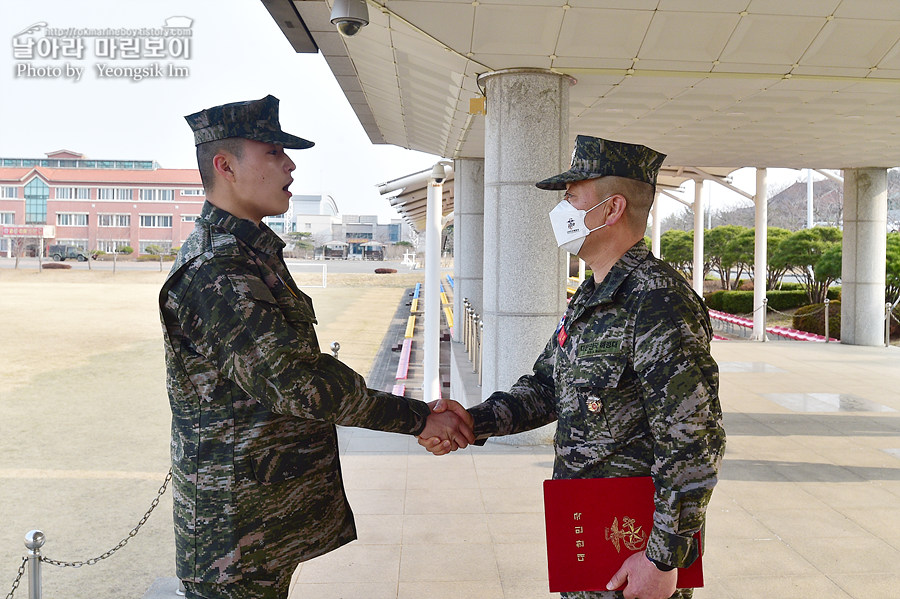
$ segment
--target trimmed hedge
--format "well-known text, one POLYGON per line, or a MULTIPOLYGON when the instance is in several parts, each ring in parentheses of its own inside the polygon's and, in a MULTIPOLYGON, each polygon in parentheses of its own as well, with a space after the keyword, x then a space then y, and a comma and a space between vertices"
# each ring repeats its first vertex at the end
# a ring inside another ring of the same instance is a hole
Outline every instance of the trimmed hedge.
POLYGON ((43 263, 42 266, 43 269, 71 269, 73 265, 60 262, 49 262, 47 263, 43 263))
POLYGON ((709 294, 704 298, 708 309, 719 311, 724 311, 723 307, 724 295, 729 292, 725 290, 719 290, 709 294))
MULTIPOLYGON (((792 328, 820 335, 825 335, 825 321, 824 304, 812 304, 798 309, 792 320, 792 328)), ((841 301, 831 301, 829 304, 829 336, 833 338, 840 339, 841 327, 841 301)))
MULTIPOLYGON (((753 291, 731 291, 719 290, 708 295, 705 299, 708 309, 727 312, 731 314, 748 314, 753 312, 753 291)), ((801 285, 801 289, 781 290, 769 290, 766 294, 768 307, 781 311, 797 308, 808 304, 808 297, 801 285)), ((828 299, 834 301, 840 299, 840 287, 829 288, 827 295, 828 299)))
POLYGON ((397 270, 392 268, 377 268, 373 270, 377 274, 392 274, 397 272, 397 270))
POLYGON ((753 312, 753 301, 754 291, 731 291, 726 293, 722 301, 723 311, 732 314, 748 314, 753 312))

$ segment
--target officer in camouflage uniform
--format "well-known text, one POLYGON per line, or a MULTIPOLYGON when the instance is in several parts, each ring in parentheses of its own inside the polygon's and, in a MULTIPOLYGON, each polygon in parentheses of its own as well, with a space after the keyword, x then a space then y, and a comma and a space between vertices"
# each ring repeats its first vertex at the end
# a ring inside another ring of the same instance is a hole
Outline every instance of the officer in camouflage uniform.
MULTIPOLYGON (((657 175, 665 156, 645 147, 578 135, 570 170, 536 184, 541 189, 568 191, 550 217, 560 245, 586 260, 594 272, 574 294, 558 327, 535 364, 532 374, 521 377, 509 392, 497 392, 469 411, 474 418, 476 438, 517 433, 556 421, 554 479, 652 476, 656 488, 654 523, 645 551, 627 560, 608 589, 628 584, 624 591, 562 593, 567 599, 691 597, 691 589, 675 590, 675 567, 687 567, 699 556, 693 533, 703 529, 706 508, 716 481, 725 441, 718 391, 718 368, 710 353, 711 325, 703 303, 680 274, 650 253, 643 239, 657 175)), ((438 454, 447 452, 448 444, 419 442, 438 454)))
POLYGON ((282 259, 283 242, 259 219, 287 211, 294 164, 284 153, 284 148, 306 149, 314 144, 280 130, 277 99, 269 96, 260 100, 218 106, 187 116, 198 148, 198 162, 208 198, 193 232, 185 242, 159 296, 164 331, 169 395, 172 413, 172 451, 177 574, 185 583, 188 598, 284 599, 296 564, 335 549, 357 538, 354 520, 343 489, 335 424, 357 426, 415 435, 437 428, 438 435, 464 446, 467 434, 456 416, 440 425, 425 403, 369 389, 362 377, 330 355, 320 352, 311 300, 297 288, 282 259))

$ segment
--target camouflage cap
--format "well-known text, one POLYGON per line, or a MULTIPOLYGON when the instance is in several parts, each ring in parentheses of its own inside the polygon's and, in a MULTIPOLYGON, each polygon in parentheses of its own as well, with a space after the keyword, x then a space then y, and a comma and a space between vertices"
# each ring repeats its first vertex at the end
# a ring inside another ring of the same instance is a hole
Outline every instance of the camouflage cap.
POLYGON ((314 143, 282 131, 278 118, 279 99, 271 95, 258 100, 230 103, 205 109, 185 117, 194 133, 195 145, 228 138, 244 138, 267 143, 280 144, 285 148, 296 149, 304 149, 312 147, 314 143))
POLYGON ((589 136, 577 135, 570 170, 536 183, 537 188, 551 190, 564 190, 567 183, 607 176, 618 176, 645 182, 655 186, 658 172, 666 156, 645 146, 607 140, 589 136))

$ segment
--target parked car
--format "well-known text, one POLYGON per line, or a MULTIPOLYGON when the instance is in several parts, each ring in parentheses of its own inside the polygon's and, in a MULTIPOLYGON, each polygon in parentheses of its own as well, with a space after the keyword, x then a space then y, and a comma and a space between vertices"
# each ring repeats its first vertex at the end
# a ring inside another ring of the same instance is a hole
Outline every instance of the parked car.
POLYGON ((67 259, 75 259, 79 261, 87 261, 89 258, 88 254, 79 248, 73 246, 61 245, 50 245, 47 249, 47 256, 51 258, 55 261, 63 261, 67 259))

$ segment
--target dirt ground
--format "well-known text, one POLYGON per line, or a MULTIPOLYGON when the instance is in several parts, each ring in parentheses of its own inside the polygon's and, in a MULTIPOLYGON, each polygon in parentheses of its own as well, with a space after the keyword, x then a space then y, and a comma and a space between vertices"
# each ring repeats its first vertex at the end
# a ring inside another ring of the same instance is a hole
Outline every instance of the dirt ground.
MULTIPOLYGON (((169 411, 166 394, 162 339, 157 307, 157 293, 166 274, 157 272, 25 271, 0 270, 0 312, 3 316, 0 350, 0 594, 8 593, 24 554, 24 534, 35 527, 47 534, 43 554, 60 561, 81 561, 98 556, 118 543, 139 521, 156 495, 169 467, 169 411)), ((303 288, 313 299, 319 322, 317 332, 324 351, 334 339, 342 344, 341 359, 360 372, 367 374, 405 289, 422 280, 422 273, 409 275, 329 274, 327 288, 303 288)), ((168 491, 143 529, 118 553, 90 567, 62 569, 44 564, 44 596, 75 599, 100 597, 141 598, 155 578, 174 576, 171 499, 168 491)), ((24 578, 15 598, 28 596, 24 578)))

